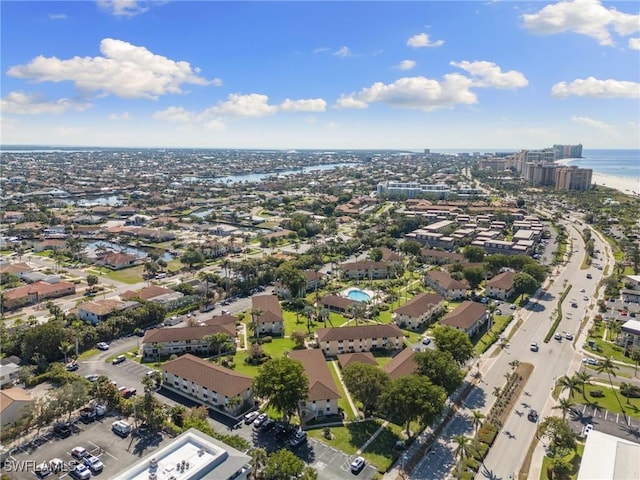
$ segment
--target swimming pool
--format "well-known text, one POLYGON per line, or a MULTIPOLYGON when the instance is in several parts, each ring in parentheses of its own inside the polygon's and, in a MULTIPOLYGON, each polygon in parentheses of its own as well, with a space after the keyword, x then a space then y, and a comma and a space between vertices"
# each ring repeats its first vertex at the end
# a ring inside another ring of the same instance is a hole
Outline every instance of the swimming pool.
POLYGON ((365 292, 361 290, 357 289, 351 289, 347 294, 348 298, 349 298, 355 301, 364 302, 368 302, 371 300, 371 296, 365 292))

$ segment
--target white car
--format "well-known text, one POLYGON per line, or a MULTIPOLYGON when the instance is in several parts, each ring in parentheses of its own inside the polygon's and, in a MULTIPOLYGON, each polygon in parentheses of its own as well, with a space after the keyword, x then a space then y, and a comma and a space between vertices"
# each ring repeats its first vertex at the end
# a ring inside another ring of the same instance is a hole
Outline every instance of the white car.
POLYGON ((88 454, 87 450, 83 447, 74 447, 71 451, 71 455, 77 459, 81 459, 88 455, 88 454))
POLYGON ((96 349, 97 347, 100 351, 101 350, 105 351, 109 349, 109 345, 105 342, 99 342, 98 344, 97 342, 96 349))
POLYGON ((70 471, 70 475, 74 478, 78 480, 88 480, 91 476, 91 471, 86 465, 82 464, 78 464, 70 471))
POLYGON ((365 464, 365 460, 363 457, 359 456, 352 461, 351 465, 351 469, 352 473, 358 473, 364 468, 365 464))
POLYGON ((86 466, 90 469, 93 474, 103 471, 103 464, 101 460, 99 458, 92 455, 91 455, 84 457, 83 461, 86 466))
POLYGON ((594 427, 593 424, 587 424, 584 428, 583 432, 583 436, 588 436, 588 434, 592 431, 594 427))
POLYGON ((94 374, 88 374, 84 376, 88 381, 93 382, 94 382, 98 379, 98 375, 94 374))
POLYGON ((518 307, 514 304, 512 304, 508 307, 512 310, 514 310, 518 307))

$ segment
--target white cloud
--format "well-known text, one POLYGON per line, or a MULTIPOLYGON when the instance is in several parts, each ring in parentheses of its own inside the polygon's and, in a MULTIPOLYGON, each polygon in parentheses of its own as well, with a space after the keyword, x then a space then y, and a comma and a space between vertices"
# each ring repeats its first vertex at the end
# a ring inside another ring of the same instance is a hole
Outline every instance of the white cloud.
POLYGON ((67 15, 65 14, 55 14, 51 13, 47 16, 52 20, 62 20, 67 18, 67 15))
POLYGON ((430 111, 442 108, 449 108, 459 104, 473 104, 477 102, 476 95, 468 89, 472 86, 472 81, 463 75, 452 73, 444 76, 442 81, 430 79, 421 76, 401 78, 392 83, 388 84, 377 82, 370 87, 362 89, 359 93, 341 97, 336 106, 344 108, 348 104, 357 105, 362 108, 362 103, 368 104, 375 102, 384 103, 396 107, 430 111))
POLYGON ((343 109, 366 109, 368 106, 367 102, 355 98, 355 94, 347 95, 342 94, 334 106, 334 108, 343 109))
POLYGON ((121 113, 113 113, 108 116, 108 119, 114 121, 125 120, 129 120, 130 116, 128 112, 123 112, 121 113))
POLYGON ((213 113, 217 115, 225 115, 237 117, 242 117, 257 118, 275 114, 278 109, 277 106, 269 104, 267 95, 253 93, 244 95, 240 94, 229 94, 226 101, 221 102, 217 105, 206 110, 207 113, 213 113))
POLYGON ((6 113, 11 113, 27 115, 56 114, 61 114, 70 110, 83 111, 91 107, 91 104, 86 102, 79 102, 74 100, 63 98, 56 101, 49 101, 36 95, 32 95, 21 92, 11 92, 5 97, 0 100, 0 110, 6 113))
POLYGON ((408 39, 406 44, 414 48, 435 47, 439 47, 444 44, 444 40, 438 40, 433 42, 429 40, 429 35, 426 33, 421 33, 413 36, 408 39))
POLYGON ((182 107, 176 107, 172 106, 162 111, 155 112, 152 116, 153 119, 162 120, 179 123, 195 123, 198 119, 198 113, 188 111, 182 107))
POLYGON ((98 0, 97 3, 100 8, 117 17, 133 17, 147 11, 147 7, 141 5, 141 3, 136 0, 98 0))
POLYGON ((513 70, 506 72, 502 72, 501 68, 493 62, 483 61, 478 61, 470 62, 468 61, 456 62, 451 61, 450 65, 463 69, 473 76, 473 86, 480 87, 491 87, 508 89, 513 88, 521 88, 528 85, 528 81, 524 75, 517 71, 513 70))
POLYGON ((291 100, 287 98, 280 106, 281 111, 300 112, 324 112, 326 109, 326 101, 320 98, 312 99, 291 100))
POLYGON ((9 76, 42 82, 49 81, 54 82, 71 81, 81 90, 111 94, 125 98, 144 98, 157 99, 160 95, 184 93, 181 86, 185 84, 207 85, 211 84, 220 85, 221 81, 217 79, 209 81, 199 76, 199 69, 193 69, 187 61, 175 61, 163 56, 154 54, 144 47, 136 46, 120 40, 105 38, 100 42, 100 50, 103 56, 91 57, 76 57, 66 60, 51 57, 37 56, 29 64, 10 67, 7 72, 9 76))
POLYGON ((587 117, 575 116, 571 116, 571 120, 576 123, 590 127, 591 127, 608 131, 614 130, 613 126, 604 122, 587 117))
POLYGON ((322 53, 329 51, 331 49, 328 47, 321 47, 313 50, 314 55, 315 54, 322 53))
POLYGON ((414 60, 410 60, 406 59, 407 60, 402 60, 396 67, 396 68, 404 71, 413 69, 416 65, 416 63, 414 60))
POLYGON ((636 50, 640 50, 640 37, 635 37, 637 38, 630 38, 628 41, 628 47, 631 49, 636 50))
POLYGON ((554 34, 568 32, 578 33, 596 39, 600 45, 611 46, 615 44, 612 38, 610 28, 611 27, 620 35, 628 35, 640 31, 640 15, 634 15, 620 12, 613 8, 607 8, 598 0, 576 0, 572 1, 561 1, 557 3, 547 5, 536 13, 521 15, 525 28, 533 33, 544 34, 554 34))
POLYGON ((350 50, 347 46, 343 46, 335 52, 332 54, 335 56, 344 57, 342 58, 352 56, 352 52, 350 50))
POLYGON ((640 98, 640 83, 637 82, 623 81, 611 79, 602 80, 591 77, 584 79, 577 79, 570 83, 564 82, 560 82, 553 85, 551 92, 553 96, 561 97, 576 96, 588 97, 611 98, 621 97, 624 98, 640 98))

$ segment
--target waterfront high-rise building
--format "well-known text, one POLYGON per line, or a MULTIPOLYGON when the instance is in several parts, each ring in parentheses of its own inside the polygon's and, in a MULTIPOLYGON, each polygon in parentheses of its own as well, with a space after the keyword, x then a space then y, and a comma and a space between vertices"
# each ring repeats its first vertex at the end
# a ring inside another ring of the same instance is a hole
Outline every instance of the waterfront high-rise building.
POLYGON ((574 166, 567 166, 565 167, 558 167, 555 172, 555 188, 559 190, 587 190, 591 188, 592 180, 592 169, 585 169, 574 166))
POLYGON ((572 145, 562 145, 558 144, 553 146, 553 150, 555 155, 555 159, 576 158, 582 158, 582 144, 572 145))

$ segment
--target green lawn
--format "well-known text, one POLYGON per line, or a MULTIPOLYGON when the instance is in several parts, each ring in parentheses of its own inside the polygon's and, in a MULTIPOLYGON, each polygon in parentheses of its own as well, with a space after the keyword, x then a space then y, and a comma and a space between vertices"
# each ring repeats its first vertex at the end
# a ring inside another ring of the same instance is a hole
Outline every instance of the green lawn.
POLYGON ((487 332, 479 338, 479 340, 475 343, 474 348, 477 354, 480 354, 487 350, 499 337, 509 323, 513 318, 513 316, 494 315, 494 320, 490 331, 487 332))
POLYGON ((142 264, 137 266, 128 268, 120 270, 112 271, 105 269, 99 269, 101 274, 105 276, 110 279, 124 283, 130 284, 134 284, 143 281, 143 274, 144 270, 142 264))
POLYGON ((335 368, 339 368, 337 361, 328 361, 327 365, 338 389, 340 396, 338 403, 339 406, 344 412, 347 420, 353 420, 357 417, 357 412, 354 412, 349 403, 346 394, 345 390, 342 385, 340 381, 337 373, 335 368))
MULTIPOLYGON (((579 403, 586 403, 591 406, 605 409, 613 413, 622 413, 620 406, 614 395, 613 390, 609 387, 598 385, 595 385, 586 387, 587 397, 586 402, 581 393, 576 394, 572 397, 572 401, 579 403), (597 390, 603 391, 604 397, 593 397, 590 393, 597 390)), ((622 395, 617 390, 617 395, 621 405, 627 415, 633 418, 640 418, 640 398, 628 399, 622 395)))

